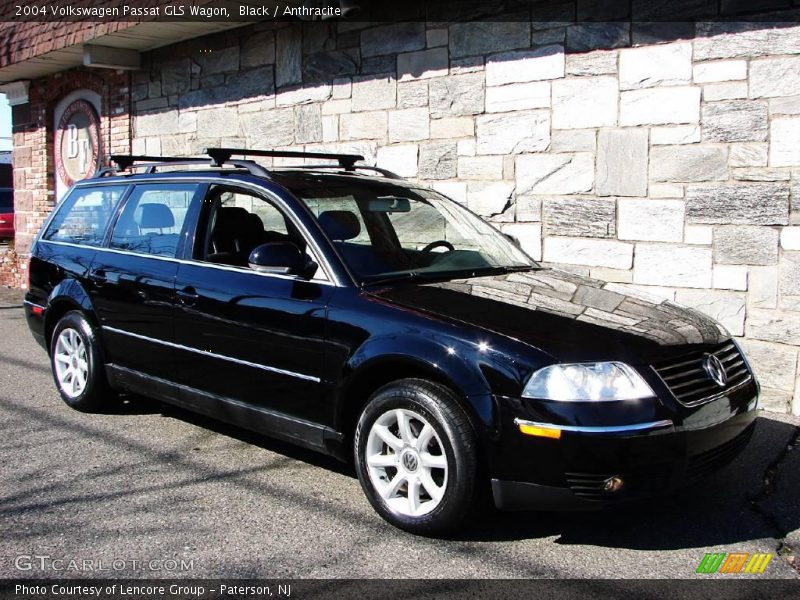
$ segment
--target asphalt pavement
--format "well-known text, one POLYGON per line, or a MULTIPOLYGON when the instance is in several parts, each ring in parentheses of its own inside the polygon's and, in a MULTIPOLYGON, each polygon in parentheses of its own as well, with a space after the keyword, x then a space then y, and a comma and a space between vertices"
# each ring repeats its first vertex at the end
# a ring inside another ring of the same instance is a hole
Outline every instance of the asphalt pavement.
POLYGON ((231 427, 156 402, 133 398, 111 414, 91 415, 74 412, 61 402, 53 384, 46 355, 29 334, 16 292, 0 292, 0 577, 120 576, 147 577, 361 578, 693 578, 698 564, 708 552, 776 553, 764 574, 753 577, 800 578, 791 558, 800 551, 800 454, 798 419, 762 412, 752 443, 734 463, 698 486, 667 497, 601 512, 583 513, 488 513, 467 524, 457 539, 428 539, 404 533, 383 522, 368 504, 351 469, 331 459, 231 427), (75 561, 96 570, 64 571, 75 561), (186 570, 172 568, 183 561, 186 570))

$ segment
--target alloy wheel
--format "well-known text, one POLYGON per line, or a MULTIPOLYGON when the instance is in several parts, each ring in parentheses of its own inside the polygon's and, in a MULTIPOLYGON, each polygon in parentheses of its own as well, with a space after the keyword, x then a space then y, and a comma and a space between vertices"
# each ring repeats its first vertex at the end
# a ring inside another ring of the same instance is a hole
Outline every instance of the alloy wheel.
POLYGON ((86 387, 89 371, 87 348, 78 332, 70 327, 60 331, 56 344, 54 355, 54 363, 57 379, 62 391, 71 398, 76 398, 81 395, 86 387))

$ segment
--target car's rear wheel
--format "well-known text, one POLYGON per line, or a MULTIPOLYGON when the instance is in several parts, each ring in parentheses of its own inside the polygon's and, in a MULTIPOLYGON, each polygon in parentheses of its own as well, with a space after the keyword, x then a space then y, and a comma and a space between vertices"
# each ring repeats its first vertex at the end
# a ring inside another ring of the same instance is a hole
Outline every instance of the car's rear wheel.
POLYGON ((56 325, 51 340, 51 350, 50 354, 52 371, 58 390, 64 402, 74 409, 86 412, 97 412, 114 397, 109 387, 105 375, 96 335, 93 327, 79 311, 72 311, 65 314, 56 325))
POLYGON ((359 480, 370 502, 380 515, 395 526, 415 533, 430 534, 449 532, 460 526, 474 505, 475 500, 477 449, 474 431, 452 392, 446 387, 423 380, 405 379, 385 386, 376 392, 365 407, 358 424, 354 441, 355 457, 359 480))

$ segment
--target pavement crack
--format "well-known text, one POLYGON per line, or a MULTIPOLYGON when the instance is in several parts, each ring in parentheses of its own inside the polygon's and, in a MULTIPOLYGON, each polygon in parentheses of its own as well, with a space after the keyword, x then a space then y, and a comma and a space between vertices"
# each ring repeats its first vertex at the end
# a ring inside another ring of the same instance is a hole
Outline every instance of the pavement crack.
POLYGON ((800 549, 796 549, 788 545, 785 538, 789 532, 783 530, 776 516, 763 507, 761 503, 768 499, 775 491, 776 479, 782 464, 792 450, 800 450, 800 426, 796 426, 790 439, 773 461, 767 467, 762 477, 763 485, 760 491, 750 498, 750 509, 760 516, 774 532, 774 536, 777 540, 776 554, 788 563, 791 567, 800 573, 800 558, 797 554, 800 549))

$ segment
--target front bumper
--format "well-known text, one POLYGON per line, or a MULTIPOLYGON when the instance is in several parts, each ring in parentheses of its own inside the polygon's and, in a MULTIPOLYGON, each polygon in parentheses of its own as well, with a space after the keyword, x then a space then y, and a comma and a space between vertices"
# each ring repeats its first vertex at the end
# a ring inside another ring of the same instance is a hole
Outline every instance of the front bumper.
POLYGON ((751 384, 701 407, 669 414, 660 414, 622 426, 610 425, 549 425, 545 420, 516 417, 506 421, 502 447, 494 457, 492 472, 492 487, 495 505, 504 510, 591 510, 622 502, 663 494, 704 478, 732 461, 747 445, 755 426, 757 398, 757 385, 754 379, 751 384), (520 432, 520 425, 558 428, 560 437, 551 440, 544 436, 531 437, 520 432), (623 479, 622 487, 615 491, 607 490, 607 482, 614 477, 623 479))

